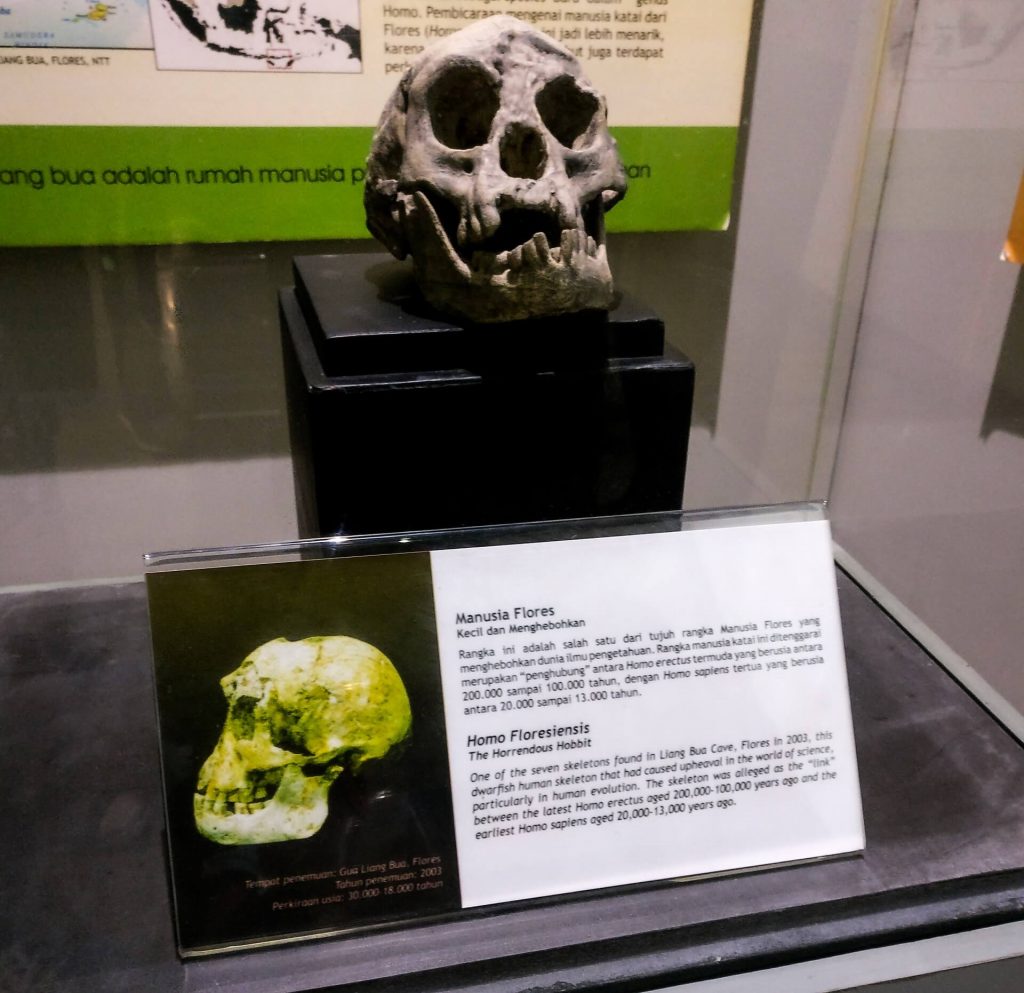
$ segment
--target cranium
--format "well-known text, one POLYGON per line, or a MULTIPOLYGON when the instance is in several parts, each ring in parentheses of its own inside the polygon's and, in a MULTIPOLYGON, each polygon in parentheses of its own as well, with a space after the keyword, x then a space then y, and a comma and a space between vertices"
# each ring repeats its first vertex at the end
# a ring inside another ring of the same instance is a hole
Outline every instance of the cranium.
POLYGON ((207 839, 224 844, 256 844, 305 838, 317 833, 328 815, 328 789, 344 769, 357 770, 366 760, 381 758, 410 732, 410 705, 402 680, 389 659, 373 646, 349 637, 311 637, 293 643, 282 638, 261 645, 220 682, 228 702, 228 713, 219 740, 200 770, 193 806, 197 828, 207 839))
POLYGON ((605 248, 604 215, 626 192, 625 172, 608 129, 605 102, 584 77, 577 60, 554 40, 513 16, 495 16, 475 23, 425 50, 406 73, 383 112, 369 157, 365 195, 368 228, 400 259, 411 253, 419 287, 433 306, 476 322, 506 321, 611 306, 612 284, 605 248))

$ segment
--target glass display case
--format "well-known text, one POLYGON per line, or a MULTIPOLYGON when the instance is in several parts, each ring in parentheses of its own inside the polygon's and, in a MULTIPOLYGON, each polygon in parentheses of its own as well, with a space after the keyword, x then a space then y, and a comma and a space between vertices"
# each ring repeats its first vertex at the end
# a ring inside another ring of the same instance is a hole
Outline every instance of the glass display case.
MULTIPOLYGON (((0 920, 0 971, 21 990, 555 989, 560 982, 586 989, 843 990, 898 979, 945 971, 1024 956, 1024 679, 1019 585, 1024 575, 1024 275, 1001 255, 1024 168, 1024 6, 1014 0, 861 0, 840 4, 760 0, 753 8, 729 219, 725 230, 612 231, 608 249, 617 284, 662 316, 668 341, 691 358, 697 372, 682 509, 688 511, 825 501, 834 538, 868 841, 863 858, 560 903, 183 964, 176 954, 166 867, 143 564, 144 553, 293 541, 300 535, 276 294, 291 283, 293 256, 377 251, 369 239, 25 246, 0 247, 0 731, 11 798, 2 850, 10 881, 0 920)), ((982 982, 997 990, 999 965, 982 982)))

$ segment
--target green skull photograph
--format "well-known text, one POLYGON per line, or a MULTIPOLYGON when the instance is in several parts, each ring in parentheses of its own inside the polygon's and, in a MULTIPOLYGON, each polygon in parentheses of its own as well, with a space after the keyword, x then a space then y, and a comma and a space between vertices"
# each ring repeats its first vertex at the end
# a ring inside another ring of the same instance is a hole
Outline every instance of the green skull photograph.
POLYGON ((185 953, 257 941, 340 930, 446 912, 460 906, 429 557, 409 554, 152 573, 148 578, 171 862, 180 946, 185 953))
POLYGON ((253 844, 305 839, 319 830, 328 814, 327 795, 331 784, 348 766, 354 773, 366 759, 380 758, 410 733, 411 713, 404 685, 390 661, 372 646, 347 637, 312 637, 295 643, 280 638, 260 646, 234 671, 220 681, 229 705, 225 726, 214 750, 201 767, 195 801, 196 825, 202 835, 221 844, 253 844))

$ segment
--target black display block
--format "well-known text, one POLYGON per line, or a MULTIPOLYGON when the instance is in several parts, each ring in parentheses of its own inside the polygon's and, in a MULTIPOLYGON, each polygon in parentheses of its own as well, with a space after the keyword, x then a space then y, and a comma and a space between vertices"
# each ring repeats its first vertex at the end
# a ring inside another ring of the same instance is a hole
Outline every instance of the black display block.
POLYGON ((646 307, 624 296, 614 310, 500 325, 462 327, 438 317, 417 297, 410 267, 382 254, 298 257, 294 262, 295 286, 281 292, 281 310, 289 409, 300 531, 304 536, 393 532, 670 510, 681 507, 694 381, 694 364, 664 341, 664 323, 646 307))

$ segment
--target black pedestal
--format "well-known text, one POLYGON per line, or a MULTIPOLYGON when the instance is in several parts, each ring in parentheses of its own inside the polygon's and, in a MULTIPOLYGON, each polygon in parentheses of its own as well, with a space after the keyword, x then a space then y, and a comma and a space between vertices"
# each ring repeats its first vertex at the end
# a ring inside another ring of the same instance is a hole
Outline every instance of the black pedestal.
POLYGON ((694 381, 693 363, 664 342, 664 324, 650 311, 625 297, 611 314, 597 312, 497 326, 460 327, 437 317, 418 302, 409 267, 382 255, 302 256, 294 262, 295 286, 281 293, 282 326, 300 531, 304 536, 406 531, 677 509, 681 506, 694 381))

